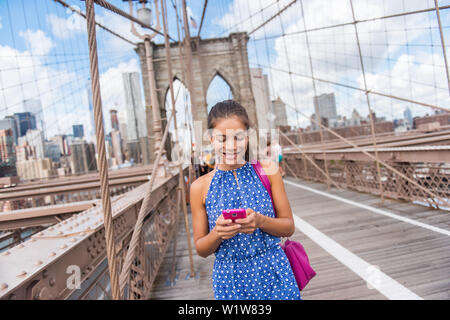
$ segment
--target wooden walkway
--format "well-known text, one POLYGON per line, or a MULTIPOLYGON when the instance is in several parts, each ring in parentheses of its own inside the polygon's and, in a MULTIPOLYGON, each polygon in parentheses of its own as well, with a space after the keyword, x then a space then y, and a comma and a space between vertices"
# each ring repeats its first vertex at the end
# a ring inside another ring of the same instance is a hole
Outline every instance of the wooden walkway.
MULTIPOLYGON (((363 261, 378 268, 386 277, 382 279, 381 286, 387 287, 394 283, 419 298, 428 299, 450 299, 450 225, 450 211, 428 209, 419 205, 392 200, 386 200, 382 204, 379 197, 347 190, 327 189, 326 185, 297 180, 289 177, 285 179, 285 185, 293 212, 304 222, 317 230, 320 234, 313 240, 298 229, 291 239, 300 241, 307 251, 311 264, 317 273, 302 293, 302 298, 310 300, 325 299, 387 299, 392 297, 384 291, 369 286, 366 280, 380 275, 371 269, 358 273, 358 261, 363 261), (394 214, 394 217, 384 215, 296 186, 291 182, 314 189, 394 214), (341 260, 337 249, 331 250, 318 241, 323 236, 328 242, 340 245, 358 260, 341 260), (400 220, 400 216, 426 225, 419 226, 400 220), (447 234, 428 229, 427 226, 435 227, 447 234)), ((156 279, 152 291, 151 299, 214 299, 211 281, 211 272, 214 260, 214 254, 205 259, 200 257, 194 251, 194 262, 196 273, 194 278, 189 278, 189 259, 187 253, 187 244, 183 219, 179 228, 177 251, 177 277, 175 283, 171 285, 168 281, 173 251, 170 247, 156 279)))

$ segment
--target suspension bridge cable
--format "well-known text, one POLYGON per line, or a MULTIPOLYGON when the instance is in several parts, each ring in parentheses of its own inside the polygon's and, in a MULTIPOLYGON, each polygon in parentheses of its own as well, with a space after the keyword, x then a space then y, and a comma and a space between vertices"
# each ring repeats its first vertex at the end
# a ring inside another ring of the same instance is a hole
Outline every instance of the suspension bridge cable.
MULTIPOLYGON (((370 22, 384 19, 388 19, 408 15, 418 14, 437 10, 434 8, 427 8, 429 9, 418 10, 406 12, 390 15, 372 18, 366 19, 356 20, 356 22, 348 22, 337 24, 320 27, 313 28, 306 30, 302 30, 290 32, 285 34, 287 36, 297 34, 301 34, 306 32, 310 32, 322 30, 330 29, 338 27, 342 27, 351 25, 355 23, 359 24, 360 23, 370 22)), ((446 5, 448 6, 443 6, 439 7, 439 11, 440 10, 450 9, 450 5, 446 5)), ((276 38, 280 37, 280 35, 275 35, 268 38, 276 38)), ((257 41, 263 39, 254 39, 257 41)))
MULTIPOLYGON (((374 117, 371 106, 369 96, 364 64, 361 52, 361 47, 360 45, 358 31, 356 23, 353 23, 355 34, 359 55, 360 61, 360 65, 363 77, 364 89, 366 93, 366 100, 369 113, 370 125, 371 123, 372 140, 375 154, 378 177, 379 187, 381 199, 382 203, 384 200, 384 194, 382 182, 381 177, 381 172, 375 135, 374 119, 372 118, 374 117)), ((352 16, 353 20, 356 22, 356 20, 353 5, 353 1, 349 0, 352 16)))
MULTIPOLYGON (((98 22, 95 22, 96 25, 115 36, 115 37, 119 38, 124 41, 127 42, 132 45, 135 46, 138 44, 117 33, 113 31, 107 27, 98 22)), ((82 12, 76 8, 66 3, 65 1, 61 0, 52 0, 60 4, 75 13, 86 19, 86 14, 82 12)))
POLYGON ((204 4, 202 14, 199 28, 198 32, 197 37, 200 37, 200 34, 202 29, 203 23, 205 16, 207 6, 208 2, 208 0, 204 0, 204 4))
MULTIPOLYGON (((262 13, 269 8, 278 3, 279 3, 280 0, 277 0, 270 3, 270 4, 265 7, 260 9, 259 12, 256 12, 250 15, 246 18, 237 23, 230 27, 230 25, 227 26, 229 27, 218 35, 220 36, 224 34, 224 33, 228 33, 232 31, 232 29, 233 29, 241 25, 245 22, 247 21, 258 14, 258 13, 262 13)), ((224 17, 225 15, 224 11, 221 16, 224 17)))

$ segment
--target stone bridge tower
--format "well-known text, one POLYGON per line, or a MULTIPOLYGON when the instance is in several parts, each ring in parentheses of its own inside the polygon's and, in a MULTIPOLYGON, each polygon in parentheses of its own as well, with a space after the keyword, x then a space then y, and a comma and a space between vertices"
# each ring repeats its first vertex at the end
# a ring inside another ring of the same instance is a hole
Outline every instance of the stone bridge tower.
MULTIPOLYGON (((248 37, 246 32, 232 33, 226 38, 201 39, 193 36, 191 44, 192 50, 193 92, 189 92, 193 97, 194 104, 191 109, 193 122, 202 121, 202 134, 207 128, 207 103, 206 98, 208 89, 211 82, 216 75, 220 75, 227 83, 231 89, 233 98, 246 108, 252 128, 257 128, 257 121, 255 101, 251 86, 251 79, 248 61, 247 47, 248 37)), ((166 112, 165 108, 166 96, 169 87, 169 83, 164 44, 152 44, 152 52, 156 84, 163 130, 166 125, 166 112)), ((145 96, 146 106, 151 106, 147 71, 144 44, 140 42, 136 50, 140 58, 145 96)), ((188 87, 183 76, 182 66, 180 62, 178 43, 170 43, 173 76, 182 82, 186 88, 188 87)), ((157 156, 151 151, 154 150, 154 139, 150 138, 150 162, 157 156)), ((167 154, 170 160, 170 145, 169 140, 166 145, 167 154)), ((151 112, 146 113, 151 117, 151 112)))

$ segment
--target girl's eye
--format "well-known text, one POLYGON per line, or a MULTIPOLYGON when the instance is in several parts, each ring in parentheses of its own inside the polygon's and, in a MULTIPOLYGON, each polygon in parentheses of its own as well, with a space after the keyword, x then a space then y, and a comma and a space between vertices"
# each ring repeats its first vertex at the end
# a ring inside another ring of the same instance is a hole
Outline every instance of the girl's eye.
POLYGON ((219 136, 216 136, 217 141, 220 142, 224 142, 225 141, 225 137, 223 136, 217 135, 219 136))

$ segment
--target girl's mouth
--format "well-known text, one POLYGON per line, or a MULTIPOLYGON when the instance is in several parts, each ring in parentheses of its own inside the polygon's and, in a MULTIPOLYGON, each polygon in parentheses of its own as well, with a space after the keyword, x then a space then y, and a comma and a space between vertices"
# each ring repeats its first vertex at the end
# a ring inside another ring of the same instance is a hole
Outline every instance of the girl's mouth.
POLYGON ((237 153, 229 153, 223 152, 223 155, 224 159, 229 160, 236 160, 237 158, 237 153))

